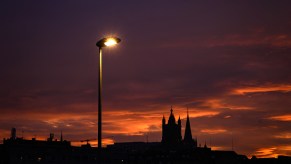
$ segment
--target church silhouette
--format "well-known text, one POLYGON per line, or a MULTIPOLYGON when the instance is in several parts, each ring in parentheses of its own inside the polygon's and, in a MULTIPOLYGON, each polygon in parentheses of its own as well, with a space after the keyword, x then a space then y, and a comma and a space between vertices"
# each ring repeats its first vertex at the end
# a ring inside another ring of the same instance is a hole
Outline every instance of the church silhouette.
POLYGON ((166 122, 165 118, 163 115, 162 124, 162 143, 165 144, 173 145, 182 144, 193 147, 197 147, 197 139, 193 139, 192 137, 191 128, 189 117, 188 108, 187 111, 187 116, 186 125, 185 129, 184 140, 182 140, 181 129, 182 126, 181 123, 180 115, 176 124, 176 121, 175 116, 174 116, 172 107, 171 107, 169 119, 167 125, 166 122))

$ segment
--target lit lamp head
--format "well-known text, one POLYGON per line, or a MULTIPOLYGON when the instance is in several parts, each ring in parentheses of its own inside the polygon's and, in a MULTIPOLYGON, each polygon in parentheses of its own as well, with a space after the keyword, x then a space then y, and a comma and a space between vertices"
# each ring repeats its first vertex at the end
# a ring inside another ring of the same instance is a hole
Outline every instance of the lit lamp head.
POLYGON ((113 46, 117 44, 122 40, 116 37, 110 37, 108 38, 104 38, 100 40, 96 43, 96 46, 100 47, 98 48, 105 47, 113 46))

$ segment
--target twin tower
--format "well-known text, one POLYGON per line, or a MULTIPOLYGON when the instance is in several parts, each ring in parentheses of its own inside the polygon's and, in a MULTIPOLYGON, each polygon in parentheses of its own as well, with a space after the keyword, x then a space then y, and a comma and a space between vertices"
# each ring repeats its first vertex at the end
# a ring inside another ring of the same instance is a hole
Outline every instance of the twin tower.
POLYGON ((171 108, 170 112, 171 110, 167 125, 166 122, 165 118, 163 115, 162 124, 162 143, 172 145, 182 144, 193 147, 197 147, 197 139, 193 139, 192 136, 189 117, 188 110, 187 113, 187 118, 186 125, 185 129, 184 140, 182 139, 181 130, 182 124, 181 126, 181 121, 180 116, 177 123, 176 122, 175 116, 174 116, 172 107, 171 108))

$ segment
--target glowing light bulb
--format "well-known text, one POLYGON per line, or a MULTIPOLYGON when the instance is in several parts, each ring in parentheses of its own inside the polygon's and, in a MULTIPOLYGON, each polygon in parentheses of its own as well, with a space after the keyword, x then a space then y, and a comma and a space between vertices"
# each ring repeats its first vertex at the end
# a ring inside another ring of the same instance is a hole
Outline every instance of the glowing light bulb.
POLYGON ((107 46, 112 46, 118 43, 117 42, 114 38, 109 38, 109 40, 108 38, 104 44, 107 46))

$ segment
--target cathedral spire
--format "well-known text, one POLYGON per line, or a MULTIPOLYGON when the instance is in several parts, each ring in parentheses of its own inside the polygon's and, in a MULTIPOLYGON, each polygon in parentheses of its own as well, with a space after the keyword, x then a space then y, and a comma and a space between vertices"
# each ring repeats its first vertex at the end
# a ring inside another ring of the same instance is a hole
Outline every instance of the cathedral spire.
POLYGON ((189 118, 188 107, 187 109, 187 117, 185 131, 184 138, 184 142, 189 143, 193 142, 193 140, 191 130, 190 122, 189 118))

